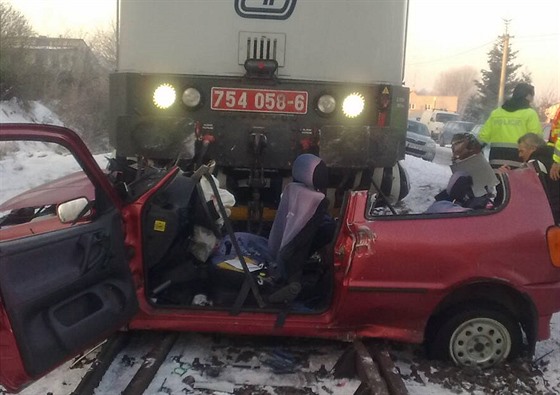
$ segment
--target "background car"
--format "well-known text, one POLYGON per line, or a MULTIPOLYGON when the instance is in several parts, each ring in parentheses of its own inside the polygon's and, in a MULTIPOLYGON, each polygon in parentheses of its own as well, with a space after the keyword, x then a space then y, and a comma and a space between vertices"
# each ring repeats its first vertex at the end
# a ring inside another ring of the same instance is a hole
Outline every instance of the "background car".
POLYGON ((419 121, 425 124, 428 128, 433 139, 436 140, 438 139, 443 127, 447 122, 460 120, 460 116, 458 113, 450 112, 442 110, 425 110, 422 114, 419 121))
POLYGON ((469 132, 472 134, 476 137, 478 138, 478 136, 483 126, 483 124, 475 124, 471 131, 469 132))
POLYGON ((408 120, 406 140, 406 153, 423 159, 429 161, 433 161, 436 153, 436 143, 430 136, 429 128, 423 123, 413 120, 408 120))
POLYGON ((439 146, 443 147, 451 144, 451 141, 454 135, 460 133, 470 133, 473 129, 475 125, 473 122, 461 121, 450 121, 445 124, 439 137, 439 146))

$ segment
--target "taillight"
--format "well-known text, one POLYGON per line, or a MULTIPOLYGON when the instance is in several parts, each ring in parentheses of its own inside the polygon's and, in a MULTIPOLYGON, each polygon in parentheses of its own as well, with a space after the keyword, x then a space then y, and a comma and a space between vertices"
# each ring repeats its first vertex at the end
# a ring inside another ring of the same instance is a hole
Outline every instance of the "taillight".
POLYGON ((556 226, 552 226, 547 231, 547 238, 549 253, 553 265, 560 268, 560 227, 556 226))

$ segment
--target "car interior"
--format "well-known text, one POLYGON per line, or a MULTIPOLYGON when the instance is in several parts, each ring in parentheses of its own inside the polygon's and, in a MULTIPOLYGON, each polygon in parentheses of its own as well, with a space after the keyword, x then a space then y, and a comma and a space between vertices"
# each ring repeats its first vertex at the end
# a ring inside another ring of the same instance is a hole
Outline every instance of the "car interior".
MULTIPOLYGON (((310 201, 309 205, 305 205, 307 212, 298 212, 297 216, 304 219, 297 224, 280 224, 285 216, 279 214, 275 220, 262 227, 262 233, 246 232, 246 222, 230 220, 219 198, 216 205, 205 198, 200 186, 202 178, 212 179, 209 168, 203 165, 195 172, 180 173, 166 186, 158 191, 147 204, 143 216, 143 246, 146 271, 147 297, 156 306, 176 308, 228 309, 235 313, 242 310, 261 309, 284 310, 302 313, 318 313, 327 308, 332 294, 333 284, 332 254, 328 253, 337 225, 329 214, 329 202, 321 191, 326 187, 326 165, 313 155, 322 165, 310 170, 310 163, 299 163, 296 159, 292 172, 294 181, 285 187, 277 210, 281 214, 290 204, 292 186, 296 186, 297 206, 302 206, 302 201, 310 201), (197 238, 195 229, 203 227, 218 246, 207 258, 202 260, 193 253, 197 238), (282 236, 291 232, 293 239, 282 244, 282 236), (224 221, 220 228, 216 223, 221 217, 224 221), (157 223, 166 223, 164 232, 157 223)), ((452 210, 413 214, 417 218, 428 216, 474 215, 498 209, 504 200, 505 192, 503 180, 493 170, 483 167, 475 178, 456 177, 464 183, 450 191, 451 195, 468 193, 468 198, 475 198, 478 206, 457 212, 452 210), (479 187, 477 177, 484 181, 487 194, 472 195, 473 185, 479 187)), ((393 205, 383 192, 371 187, 367 217, 374 219, 385 218, 411 218, 410 214, 399 210, 399 204, 393 205)), ((220 195, 214 179, 212 183, 216 197, 220 195)))
POLYGON ((220 198, 217 205, 207 200, 201 186, 201 179, 209 180, 215 196, 219 196, 218 187, 207 166, 200 166, 195 173, 180 173, 167 185, 159 190, 144 207, 142 233, 147 297, 153 305, 179 308, 228 309, 235 313, 245 309, 277 309, 310 313, 323 311, 328 305, 332 291, 332 265, 326 252, 335 232, 336 223, 328 214, 328 201, 321 189, 326 189, 327 169, 325 163, 314 155, 306 154, 297 157, 292 170, 294 181, 287 184, 282 193, 275 220, 263 226, 261 234, 245 232, 245 222, 231 221, 220 198), (196 251, 197 244, 206 240, 210 243, 217 242, 218 246, 205 260, 196 251))

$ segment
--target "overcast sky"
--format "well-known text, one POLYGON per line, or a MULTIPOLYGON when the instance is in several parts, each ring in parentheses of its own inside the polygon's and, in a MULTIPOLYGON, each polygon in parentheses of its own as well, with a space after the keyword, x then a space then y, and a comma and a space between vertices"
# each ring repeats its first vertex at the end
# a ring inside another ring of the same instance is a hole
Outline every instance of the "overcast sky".
MULTIPOLYGON (((410 0, 410 4, 405 81, 407 86, 413 89, 432 89, 435 80, 440 72, 469 65, 478 69, 487 69, 487 55, 496 39, 505 32, 504 19, 510 19, 509 30, 513 50, 518 51, 516 63, 523 65, 522 70, 531 72, 538 95, 555 91, 557 98, 560 94, 560 0, 533 0, 529 1, 509 0, 410 0)), ((89 31, 109 26, 116 18, 116 0, 6 0, 25 15, 39 34, 55 36, 72 32, 82 37, 89 31)), ((327 1, 323 0, 299 0, 304 1, 327 1)), ((381 0, 363 0, 368 1, 385 1, 381 0)))

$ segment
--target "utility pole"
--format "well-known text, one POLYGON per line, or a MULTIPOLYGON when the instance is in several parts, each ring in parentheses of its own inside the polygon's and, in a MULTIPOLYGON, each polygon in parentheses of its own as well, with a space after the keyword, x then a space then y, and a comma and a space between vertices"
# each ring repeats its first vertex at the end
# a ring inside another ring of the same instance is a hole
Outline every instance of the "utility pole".
POLYGON ((507 20, 503 18, 505 25, 505 33, 502 37, 503 41, 503 49, 501 70, 497 105, 498 107, 502 105, 504 97, 505 84, 506 78, 506 72, 508 56, 509 44, 509 39, 510 37, 508 33, 508 29, 511 19, 507 20))

